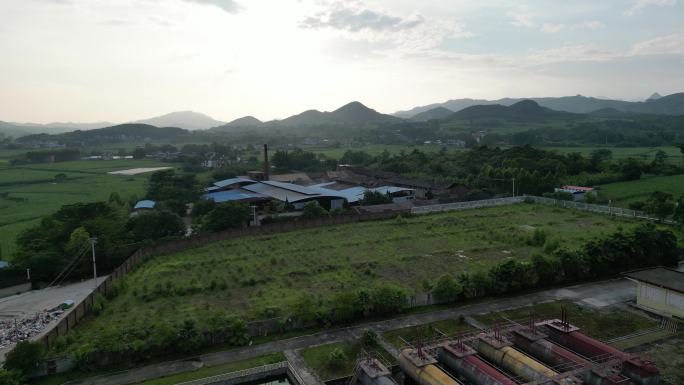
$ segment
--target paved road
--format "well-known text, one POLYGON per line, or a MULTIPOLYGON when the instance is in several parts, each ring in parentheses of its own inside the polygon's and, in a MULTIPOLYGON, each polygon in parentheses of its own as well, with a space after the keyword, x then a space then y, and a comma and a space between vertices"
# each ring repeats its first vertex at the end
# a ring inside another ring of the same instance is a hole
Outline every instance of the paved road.
POLYGON ((203 355, 192 360, 182 360, 152 365, 114 374, 82 379, 69 382, 70 385, 122 385, 135 383, 158 377, 162 373, 168 375, 185 371, 191 365, 198 366, 198 362, 205 366, 212 366, 288 350, 296 350, 318 345, 360 338, 367 330, 372 329, 379 333, 391 330, 449 319, 454 319, 460 316, 472 316, 522 307, 533 304, 566 299, 589 307, 601 308, 630 301, 635 297, 635 289, 632 283, 623 279, 613 280, 554 289, 515 297, 498 299, 490 301, 421 314, 414 314, 383 321, 371 322, 351 327, 331 330, 303 336, 203 355))
MULTIPOLYGON (((23 318, 27 316, 32 316, 44 310, 53 308, 66 300, 72 300, 78 303, 91 293, 95 285, 92 279, 82 282, 40 290, 35 290, 12 296, 0 298, 0 317, 11 318, 23 318)), ((103 281, 108 277, 98 277, 98 283, 103 281)))
MULTIPOLYGON (((82 282, 68 285, 49 288, 41 290, 35 290, 12 296, 0 298, 0 319, 22 319, 35 316, 37 313, 54 308, 62 303, 66 300, 72 300, 78 303, 88 296, 92 291, 95 285, 93 278, 82 282)), ((58 321, 56 320, 48 324, 41 333, 31 337, 30 339, 34 340, 42 336, 46 331, 51 330, 58 321)), ((15 346, 10 345, 0 349, 0 365, 4 360, 5 355, 15 346)), ((98 284, 106 279, 107 276, 98 277, 98 284)))

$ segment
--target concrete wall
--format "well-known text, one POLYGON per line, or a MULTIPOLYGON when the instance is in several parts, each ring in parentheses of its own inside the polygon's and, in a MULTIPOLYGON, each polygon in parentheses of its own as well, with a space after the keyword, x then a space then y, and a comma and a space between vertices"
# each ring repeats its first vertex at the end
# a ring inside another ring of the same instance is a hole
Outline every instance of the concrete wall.
POLYGON ((0 298, 9 296, 25 292, 30 291, 32 286, 30 282, 26 282, 28 283, 21 284, 0 289, 0 298))
POLYGON ((646 308, 650 309, 660 314, 668 316, 674 316, 684 318, 684 294, 665 288, 660 287, 642 282, 638 282, 637 287, 637 305, 646 308))

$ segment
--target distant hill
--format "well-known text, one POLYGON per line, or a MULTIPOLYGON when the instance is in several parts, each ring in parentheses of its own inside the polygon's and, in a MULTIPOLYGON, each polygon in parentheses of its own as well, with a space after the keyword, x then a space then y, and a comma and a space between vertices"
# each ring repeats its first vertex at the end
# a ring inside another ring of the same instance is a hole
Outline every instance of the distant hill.
POLYGON ((441 106, 417 114, 409 118, 414 121, 424 121, 444 119, 454 113, 454 111, 441 106))
POLYGON ((684 93, 677 93, 655 99, 650 99, 644 102, 639 102, 631 104, 627 110, 629 112, 649 114, 681 115, 684 115, 684 93))
POLYGON ((444 120, 446 121, 459 120, 490 119, 504 119, 527 120, 533 121, 538 120, 568 118, 574 116, 575 114, 557 111, 542 107, 536 102, 532 100, 524 100, 508 106, 502 105, 480 105, 468 107, 452 114, 444 120))
POLYGON ((58 122, 46 124, 6 122, 0 121, 0 134, 16 138, 28 135, 43 133, 50 134, 54 134, 77 130, 86 130, 111 126, 112 124, 108 122, 82 123, 62 122, 58 122))
POLYGON ((657 100, 662 98, 662 97, 659 93, 655 92, 650 97, 645 100, 648 101, 652 101, 657 100))
POLYGON ((279 121, 269 122, 274 124, 287 126, 316 125, 363 125, 375 123, 396 123, 402 120, 393 116, 380 113, 373 109, 367 107, 361 103, 356 101, 347 104, 331 112, 322 112, 315 110, 308 110, 298 114, 279 121))
POLYGON ((58 134, 41 134, 25 136, 16 140, 22 142, 45 141, 52 141, 65 144, 88 143, 88 144, 99 143, 110 143, 131 141, 154 140, 171 140, 188 133, 186 130, 174 127, 160 127, 144 124, 127 123, 104 128, 84 131, 80 130, 58 134))
POLYGON ((260 126, 264 124, 264 122, 252 116, 246 116, 234 120, 224 125, 224 126, 231 127, 235 127, 256 126, 260 126))
POLYGON ((191 111, 178 111, 152 118, 135 121, 135 123, 145 124, 160 127, 177 127, 189 130, 202 130, 223 125, 226 123, 214 119, 204 114, 191 111))
MULTIPOLYGON (((610 108, 620 111, 627 112, 678 115, 684 115, 684 103, 679 95, 683 94, 675 94, 655 99, 650 98, 645 102, 635 102, 587 97, 582 95, 559 97, 526 98, 536 102, 543 107, 559 111, 584 114, 603 109, 610 108)), ((394 116, 405 118, 411 117, 423 112, 439 107, 443 107, 455 111, 477 105, 498 105, 509 106, 526 99, 514 98, 505 98, 496 100, 459 99, 416 107, 409 110, 395 112, 394 116)), ((658 93, 653 95, 657 97, 658 93)))

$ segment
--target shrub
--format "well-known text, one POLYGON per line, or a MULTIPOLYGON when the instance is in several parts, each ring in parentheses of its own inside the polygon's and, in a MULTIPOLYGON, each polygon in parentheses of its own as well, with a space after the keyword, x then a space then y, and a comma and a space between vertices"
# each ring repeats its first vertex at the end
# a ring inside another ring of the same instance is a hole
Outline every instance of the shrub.
POLYGON ((328 360, 328 366, 331 368, 340 368, 344 366, 347 362, 347 358, 344 352, 340 348, 335 348, 329 353, 328 360))
POLYGON ((43 345, 37 342, 21 341, 6 355, 5 359, 4 368, 10 371, 14 371, 24 376, 29 375, 32 371, 36 369, 43 358, 45 353, 43 345))
POLYGON ((462 293, 463 289, 461 285, 457 282, 451 274, 445 274, 440 276, 437 281, 432 290, 432 293, 437 300, 442 301, 447 301, 449 302, 457 300, 459 295, 462 293))

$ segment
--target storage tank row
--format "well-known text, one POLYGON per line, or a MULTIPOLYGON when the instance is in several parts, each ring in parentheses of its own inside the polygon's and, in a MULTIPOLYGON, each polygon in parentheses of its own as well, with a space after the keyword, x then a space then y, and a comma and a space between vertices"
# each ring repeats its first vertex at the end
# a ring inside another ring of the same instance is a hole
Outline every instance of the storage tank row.
MULTIPOLYGON (((653 363, 620 351, 606 344, 585 335, 565 322, 555 320, 540 323, 536 326, 511 328, 506 331, 509 339, 501 337, 498 332, 493 336, 482 333, 468 338, 465 343, 459 340, 433 345, 429 355, 421 349, 406 349, 400 353, 399 364, 406 376, 420 385, 459 385, 461 380, 473 385, 515 385, 527 383, 569 385, 659 385, 660 373, 653 363), (454 378, 438 364, 443 365, 459 377, 454 378)), ((381 383, 364 383, 364 385, 394 385, 381 383)))
POLYGON ((555 321, 546 325, 544 329, 548 335, 549 339, 559 344, 592 360, 607 361, 613 360, 618 361, 622 364, 622 374, 638 385, 658 385, 660 382, 660 372, 653 362, 645 360, 635 356, 632 356, 602 342, 588 336, 582 333, 576 328, 563 321, 555 321))

